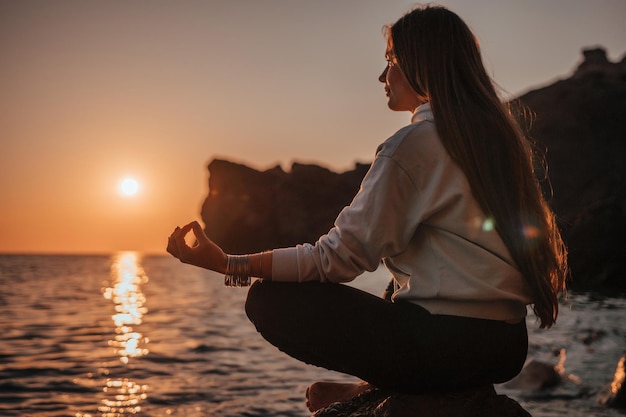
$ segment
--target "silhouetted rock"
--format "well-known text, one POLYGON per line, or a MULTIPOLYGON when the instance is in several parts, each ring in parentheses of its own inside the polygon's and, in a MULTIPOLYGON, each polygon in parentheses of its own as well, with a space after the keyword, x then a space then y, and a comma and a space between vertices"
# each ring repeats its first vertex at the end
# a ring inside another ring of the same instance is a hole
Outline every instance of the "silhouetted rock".
POLYGON ((504 395, 497 395, 492 386, 491 386, 457 393, 433 394, 435 393, 415 395, 391 393, 375 389, 367 391, 356 397, 345 402, 335 403, 315 413, 313 417, 447 417, 451 416, 460 417, 530 417, 529 413, 522 408, 517 402, 504 395))
POLYGON ((525 365, 521 372, 514 378, 503 385, 507 388, 514 389, 526 392, 534 392, 559 385, 562 381, 561 376, 554 365, 539 361, 534 360, 530 360, 525 365))
MULTIPOLYGON (((571 77, 523 95, 518 99, 536 115, 529 132, 541 150, 545 148, 551 186, 545 183, 545 191, 558 218, 568 248, 574 286, 587 288, 608 287, 626 289, 626 263, 623 242, 626 230, 626 57, 619 63, 610 63, 603 48, 582 51, 585 58, 571 77)), ((319 166, 294 164, 289 174, 278 167, 261 172, 245 166, 216 159, 210 163, 209 195, 202 206, 202 216, 208 234, 229 253, 241 253, 290 246, 298 243, 313 242, 332 227, 334 220, 342 208, 350 204, 369 165, 357 164, 355 170, 337 174, 319 166)))
MULTIPOLYGON (((557 215, 569 252, 569 260, 574 286, 593 288, 600 286, 626 288, 626 272, 623 240, 626 233, 626 73, 625 59, 620 64, 609 62, 603 49, 584 50, 584 60, 571 77, 548 86, 525 94, 519 98, 536 116, 529 132, 531 137, 537 141, 539 148, 548 150, 546 156, 553 195, 549 200, 557 215)), ((546 183, 545 194, 550 195, 549 187, 546 183)))
POLYGON ((258 171, 246 166, 222 160, 214 160, 209 165, 209 195, 202 206, 202 215, 207 234, 228 253, 245 253, 290 246, 300 243, 314 242, 331 228, 335 219, 342 208, 350 204, 369 165, 357 164, 354 170, 338 174, 319 166, 294 163, 289 173, 284 172, 279 166, 265 171, 258 171))

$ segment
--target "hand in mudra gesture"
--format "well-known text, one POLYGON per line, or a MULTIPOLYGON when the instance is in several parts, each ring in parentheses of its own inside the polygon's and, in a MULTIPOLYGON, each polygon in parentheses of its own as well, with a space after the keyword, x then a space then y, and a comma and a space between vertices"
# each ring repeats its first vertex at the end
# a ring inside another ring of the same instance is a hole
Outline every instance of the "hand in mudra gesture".
POLYGON ((208 238, 201 226, 196 220, 185 225, 181 228, 177 226, 168 239, 167 252, 174 256, 182 262, 218 272, 225 273, 227 266, 227 256, 221 248, 208 238), (196 245, 190 246, 186 243, 185 238, 190 231, 194 234, 196 241, 196 245))

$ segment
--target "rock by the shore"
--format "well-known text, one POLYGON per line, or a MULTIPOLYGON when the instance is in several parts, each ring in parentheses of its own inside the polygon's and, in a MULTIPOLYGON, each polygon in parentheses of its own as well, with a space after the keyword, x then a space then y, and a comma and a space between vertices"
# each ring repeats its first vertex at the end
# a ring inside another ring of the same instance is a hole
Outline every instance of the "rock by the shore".
MULTIPOLYGON (((369 390, 350 400, 333 404, 316 412, 312 417, 480 417, 529 417, 530 415, 518 402, 505 395, 497 395, 493 385, 457 393, 428 393, 419 395, 399 394, 376 389, 369 390)), ((561 374, 565 352, 561 351, 559 364, 556 365, 534 360, 529 361, 517 377, 503 385, 504 387, 529 394, 544 392, 557 386, 573 376, 561 374)), ((613 379, 598 395, 598 402, 607 407, 626 410, 626 354, 618 361, 613 379)))
POLYGON ((590 289, 602 287, 626 289, 626 260, 623 241, 626 234, 626 122, 626 57, 619 63, 610 62, 603 48, 583 50, 584 59, 571 77, 523 95, 518 99, 535 114, 529 133, 541 149, 545 149, 550 184, 545 184, 545 192, 553 209, 556 213, 569 253, 569 261, 574 287, 590 289))
POLYGON ((525 365, 520 374, 504 385, 508 388, 522 390, 526 392, 537 391, 556 386, 561 383, 562 378, 554 365, 539 361, 531 360, 525 365))
POLYGON ((207 234, 228 253, 247 253, 289 246, 307 242, 312 243, 329 230, 341 209, 349 204, 359 188, 362 179, 370 165, 356 164, 354 170, 337 174, 321 166, 293 163, 290 172, 284 172, 280 166, 264 171, 259 171, 243 165, 223 160, 213 160, 209 165, 209 195, 202 206, 202 216, 207 234))
POLYGON ((504 395, 497 395, 494 389, 490 386, 479 389, 470 390, 459 393, 431 394, 414 395, 391 393, 376 389, 370 390, 346 402, 336 403, 316 412, 312 417, 452 417, 530 417, 529 413, 522 408, 517 402, 504 395))

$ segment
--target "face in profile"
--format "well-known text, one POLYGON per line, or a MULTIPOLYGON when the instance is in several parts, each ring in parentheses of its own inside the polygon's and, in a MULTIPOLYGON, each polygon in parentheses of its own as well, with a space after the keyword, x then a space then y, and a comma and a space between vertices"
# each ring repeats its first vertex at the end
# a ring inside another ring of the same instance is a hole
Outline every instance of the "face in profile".
POLYGON ((409 111, 413 112, 418 106, 424 103, 410 85, 404 74, 398 65, 395 56, 388 50, 386 54, 387 65, 379 77, 379 81, 385 84, 385 91, 388 98, 388 106, 391 110, 398 111, 409 111))

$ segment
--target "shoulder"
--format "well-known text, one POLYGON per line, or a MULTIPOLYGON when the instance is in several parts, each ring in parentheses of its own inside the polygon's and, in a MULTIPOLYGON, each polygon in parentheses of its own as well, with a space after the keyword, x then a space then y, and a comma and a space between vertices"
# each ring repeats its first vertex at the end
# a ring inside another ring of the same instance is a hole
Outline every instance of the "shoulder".
POLYGON ((434 117, 431 110, 430 103, 425 103, 416 109, 411 118, 411 124, 402 128, 384 142, 378 149, 377 154, 384 156, 391 156, 407 152, 414 157, 416 151, 422 150, 427 151, 434 146, 435 150, 439 150, 440 141, 434 121, 434 117))
POLYGON ((404 127, 399 130, 380 145, 376 153, 376 157, 390 158, 403 166, 407 165, 410 166, 416 164, 425 165, 429 165, 446 158, 447 154, 440 139, 434 122, 427 120, 422 120, 404 127))

